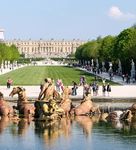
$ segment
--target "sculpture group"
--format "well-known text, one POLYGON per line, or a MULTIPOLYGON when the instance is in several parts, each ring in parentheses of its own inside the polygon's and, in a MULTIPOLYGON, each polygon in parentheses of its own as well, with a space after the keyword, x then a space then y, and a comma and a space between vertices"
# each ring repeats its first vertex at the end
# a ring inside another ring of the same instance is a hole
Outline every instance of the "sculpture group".
POLYGON ((135 119, 136 111, 136 104, 133 104, 132 107, 128 108, 128 110, 124 111, 115 111, 108 113, 101 113, 100 109, 98 105, 92 102, 91 98, 91 94, 89 93, 86 95, 84 95, 84 98, 78 106, 74 106, 69 96, 71 95, 71 90, 69 87, 65 86, 61 95, 55 89, 55 87, 53 82, 50 78, 46 78, 44 83, 45 84, 41 85, 41 90, 39 94, 38 99, 33 103, 28 100, 25 89, 21 87, 14 87, 9 96, 13 96, 17 94, 18 98, 16 106, 10 107, 8 103, 4 100, 4 96, 0 91, 0 116, 6 116, 13 117, 18 115, 19 118, 23 117, 26 118, 33 118, 36 120, 52 120, 64 117, 75 116, 79 116, 88 115, 86 116, 100 115, 101 117, 102 118, 108 120, 106 121, 122 120, 126 120, 131 121, 134 117, 135 119))

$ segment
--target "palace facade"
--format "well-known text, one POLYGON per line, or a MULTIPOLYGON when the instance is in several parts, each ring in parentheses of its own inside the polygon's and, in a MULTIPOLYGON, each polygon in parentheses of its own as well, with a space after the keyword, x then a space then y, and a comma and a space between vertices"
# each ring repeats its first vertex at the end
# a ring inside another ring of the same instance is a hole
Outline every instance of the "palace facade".
POLYGON ((84 41, 76 40, 74 39, 70 41, 66 40, 60 40, 58 41, 53 39, 46 41, 48 40, 41 40, 43 39, 38 40, 34 40, 36 41, 29 39, 31 40, 5 40, 5 43, 9 46, 11 46, 13 44, 17 47, 20 53, 20 54, 24 54, 26 58, 40 57, 44 58, 57 57, 66 57, 70 54, 75 53, 76 49, 81 45, 85 43, 84 41))

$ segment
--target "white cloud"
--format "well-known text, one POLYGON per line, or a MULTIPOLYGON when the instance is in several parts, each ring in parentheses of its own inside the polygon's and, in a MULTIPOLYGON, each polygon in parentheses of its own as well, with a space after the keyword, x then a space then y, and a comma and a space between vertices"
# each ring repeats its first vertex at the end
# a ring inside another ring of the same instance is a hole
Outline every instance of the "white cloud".
POLYGON ((109 10, 109 11, 108 15, 112 18, 121 20, 125 20, 136 19, 136 15, 128 12, 126 13, 120 10, 120 8, 116 6, 112 6, 109 10))

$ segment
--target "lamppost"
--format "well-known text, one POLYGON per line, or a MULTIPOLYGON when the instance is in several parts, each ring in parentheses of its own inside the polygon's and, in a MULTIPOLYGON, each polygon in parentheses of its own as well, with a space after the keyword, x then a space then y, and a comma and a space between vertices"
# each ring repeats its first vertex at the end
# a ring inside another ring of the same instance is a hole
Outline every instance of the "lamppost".
POLYGON ((122 75, 122 67, 121 62, 122 61, 118 60, 118 75, 122 75))
POLYGON ((133 82, 135 79, 135 64, 132 58, 131 65, 131 78, 133 82))
POLYGON ((110 80, 111 80, 113 76, 113 72, 112 67, 113 66, 111 61, 110 63, 109 61, 109 68, 110 66, 109 71, 110 80))
POLYGON ((2 59, 1 66, 1 74, 3 72, 4 66, 3 61, 2 59))
POLYGON ((105 70, 105 62, 103 60, 102 65, 102 72, 105 72, 106 68, 105 70))
POLYGON ((109 68, 110 66, 109 71, 110 72, 112 72, 112 65, 113 67, 112 62, 109 62, 109 68))
POLYGON ((99 62, 97 58, 96 60, 96 70, 98 74, 99 72, 99 62))
POLYGON ((94 64, 94 60, 92 58, 91 63, 91 69, 93 73, 94 64))

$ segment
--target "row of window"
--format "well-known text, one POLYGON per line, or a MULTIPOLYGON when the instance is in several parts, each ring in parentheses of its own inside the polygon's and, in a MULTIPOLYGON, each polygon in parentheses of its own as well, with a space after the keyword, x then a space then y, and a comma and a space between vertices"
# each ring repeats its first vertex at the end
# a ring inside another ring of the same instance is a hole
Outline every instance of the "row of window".
MULTIPOLYGON (((49 51, 47 50, 52 51, 58 51, 63 50, 67 52, 71 51, 73 48, 71 47, 33 47, 31 48, 27 47, 23 47, 19 49, 21 49, 21 51, 25 51, 28 50, 26 51, 32 50, 32 52, 36 50, 40 50, 43 51, 41 50, 46 51, 46 50, 49 51)), ((19 48, 19 47, 18 46, 18 48, 19 48)))
POLYGON ((82 43, 73 43, 69 42, 59 43, 54 42, 50 43, 45 42, 47 43, 44 43, 40 42, 42 43, 34 42, 29 43, 31 42, 17 42, 19 43, 10 42, 6 43, 9 45, 15 44, 16 46, 21 45, 37 45, 44 46, 48 45, 46 46, 51 45, 79 45, 82 43))
POLYGON ((33 53, 28 52, 30 51, 24 50, 26 51, 21 51, 21 53, 28 54, 32 54, 30 55, 35 54, 39 54, 43 55, 41 54, 52 55, 50 54, 57 55, 67 55, 72 53, 70 52, 62 52, 64 51, 57 52, 45 51, 41 52, 40 50, 36 51, 33 51, 33 53))

